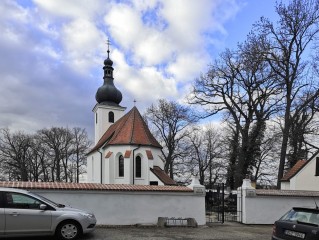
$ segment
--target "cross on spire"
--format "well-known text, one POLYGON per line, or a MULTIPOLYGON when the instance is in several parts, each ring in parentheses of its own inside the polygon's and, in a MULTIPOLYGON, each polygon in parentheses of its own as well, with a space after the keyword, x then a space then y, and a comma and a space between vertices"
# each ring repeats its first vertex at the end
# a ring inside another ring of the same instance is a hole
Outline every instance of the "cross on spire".
POLYGON ((109 57, 109 51, 110 53, 109 48, 111 44, 109 38, 108 38, 106 42, 106 43, 108 47, 107 54, 108 52, 108 59, 109 57))

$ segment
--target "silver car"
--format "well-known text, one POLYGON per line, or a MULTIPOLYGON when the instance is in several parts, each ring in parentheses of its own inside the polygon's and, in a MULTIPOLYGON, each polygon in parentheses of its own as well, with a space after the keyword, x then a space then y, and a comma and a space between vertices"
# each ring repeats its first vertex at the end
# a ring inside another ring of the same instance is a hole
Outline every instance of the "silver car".
POLYGON ((96 223, 96 219, 94 214, 85 212, 85 211, 58 204, 37 194, 25 190, 9 188, 0 188, 0 237, 19 236, 55 235, 60 239, 75 239, 84 233, 92 232, 94 230, 96 223))

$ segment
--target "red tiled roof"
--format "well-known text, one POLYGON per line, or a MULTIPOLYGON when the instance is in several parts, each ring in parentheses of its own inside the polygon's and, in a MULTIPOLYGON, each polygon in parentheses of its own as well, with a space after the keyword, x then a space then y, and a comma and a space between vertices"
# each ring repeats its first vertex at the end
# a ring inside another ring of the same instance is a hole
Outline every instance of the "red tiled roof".
POLYGON ((141 115, 136 107, 133 107, 130 111, 117 121, 109 127, 109 128, 104 134, 93 149, 88 153, 91 153, 103 146, 105 144, 105 146, 112 145, 138 145, 151 146, 159 148, 163 148, 161 146, 151 133, 141 115))
POLYGON ((153 155, 151 150, 146 150, 146 154, 149 160, 153 160, 153 158, 154 160, 153 155))
POLYGON ((106 191, 135 191, 168 192, 192 192, 192 189, 182 186, 165 186, 143 185, 139 185, 117 184, 111 184, 89 183, 73 183, 51 182, 11 182, 5 181, 7 182, 0 182, 0 187, 4 187, 26 189, 35 189, 58 190, 83 190, 106 191))
POLYGON ((281 180, 282 181, 288 181, 299 172, 308 161, 304 160, 299 160, 283 177, 281 180))
POLYGON ((319 191, 314 191, 288 190, 272 190, 260 189, 256 189, 256 195, 263 196, 281 196, 300 197, 319 197, 319 191))
POLYGON ((162 182, 166 185, 177 185, 177 183, 166 174, 160 167, 156 166, 154 166, 153 170, 152 168, 150 169, 162 182))

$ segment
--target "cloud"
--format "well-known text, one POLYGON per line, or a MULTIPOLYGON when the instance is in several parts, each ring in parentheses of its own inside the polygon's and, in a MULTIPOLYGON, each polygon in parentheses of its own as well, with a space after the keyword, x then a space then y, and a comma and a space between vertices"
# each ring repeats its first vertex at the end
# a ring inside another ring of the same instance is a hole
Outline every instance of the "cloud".
POLYGON ((134 68, 140 74, 130 74, 126 80, 125 88, 134 87, 135 94, 139 96, 143 95, 145 101, 154 101, 154 96, 169 97, 178 97, 177 92, 184 89, 177 89, 180 87, 188 86, 200 72, 205 69, 210 60, 209 56, 206 52, 209 44, 213 43, 212 34, 217 31, 226 32, 219 26, 223 26, 214 18, 219 14, 215 14, 221 5, 229 10, 224 14, 222 22, 235 14, 238 10, 234 1, 200 1, 200 3, 192 1, 177 1, 152 1, 149 5, 144 2, 136 1, 112 5, 104 20, 109 29, 110 34, 116 43, 118 50, 122 52, 126 60, 118 63, 118 70, 122 72, 121 64, 126 64, 125 69, 134 68), (154 86, 145 91, 145 88, 148 84, 154 86), (140 82, 143 82, 143 88, 138 87, 140 82), (176 85, 173 88, 172 83, 176 85))
POLYGON ((93 60, 102 53, 106 51, 106 37, 92 22, 85 19, 77 19, 65 24, 64 24, 61 30, 61 41, 64 51, 64 61, 69 64, 76 70, 85 73, 91 68, 96 66, 96 62, 93 60))
POLYGON ((187 90, 192 82, 207 65, 210 61, 210 52, 214 43, 219 41, 217 35, 227 33, 222 24, 235 15, 238 10, 235 0, 215 1, 203 0, 195 1, 187 0, 118 1, 80 0, 74 1, 56 0, 34 1, 0 1, 0 8, 0 51, 3 57, 0 58, 0 76, 1 80, 0 97, 0 128, 9 126, 13 130, 33 131, 44 127, 59 126, 78 126, 86 128, 92 137, 93 131, 93 115, 91 111, 95 103, 94 94, 103 81, 103 62, 106 57, 106 44, 107 36, 112 40, 111 57, 114 62, 115 85, 123 93, 123 106, 131 107, 135 98, 141 112, 161 97, 180 101, 187 94, 187 90))
POLYGON ((41 10, 45 11, 45 12, 57 17, 74 18, 76 19, 81 18, 90 18, 92 19, 103 14, 109 3, 104 1, 96 0, 93 1, 89 0, 75 0, 77 1, 71 0, 67 1, 63 0, 48 0, 44 1, 40 0, 33 0, 34 4, 41 10))

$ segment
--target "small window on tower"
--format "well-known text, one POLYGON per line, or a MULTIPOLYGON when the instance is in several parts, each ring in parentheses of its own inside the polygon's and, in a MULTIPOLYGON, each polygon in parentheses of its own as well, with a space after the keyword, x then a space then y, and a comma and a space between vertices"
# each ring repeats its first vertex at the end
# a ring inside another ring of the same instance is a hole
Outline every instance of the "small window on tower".
POLYGON ((96 125, 98 121, 98 117, 97 113, 95 115, 96 123, 96 125))
POLYGON ((316 167, 315 176, 319 176, 319 157, 316 157, 316 167))
POLYGON ((109 122, 114 123, 114 114, 111 110, 111 112, 109 112, 109 122))

